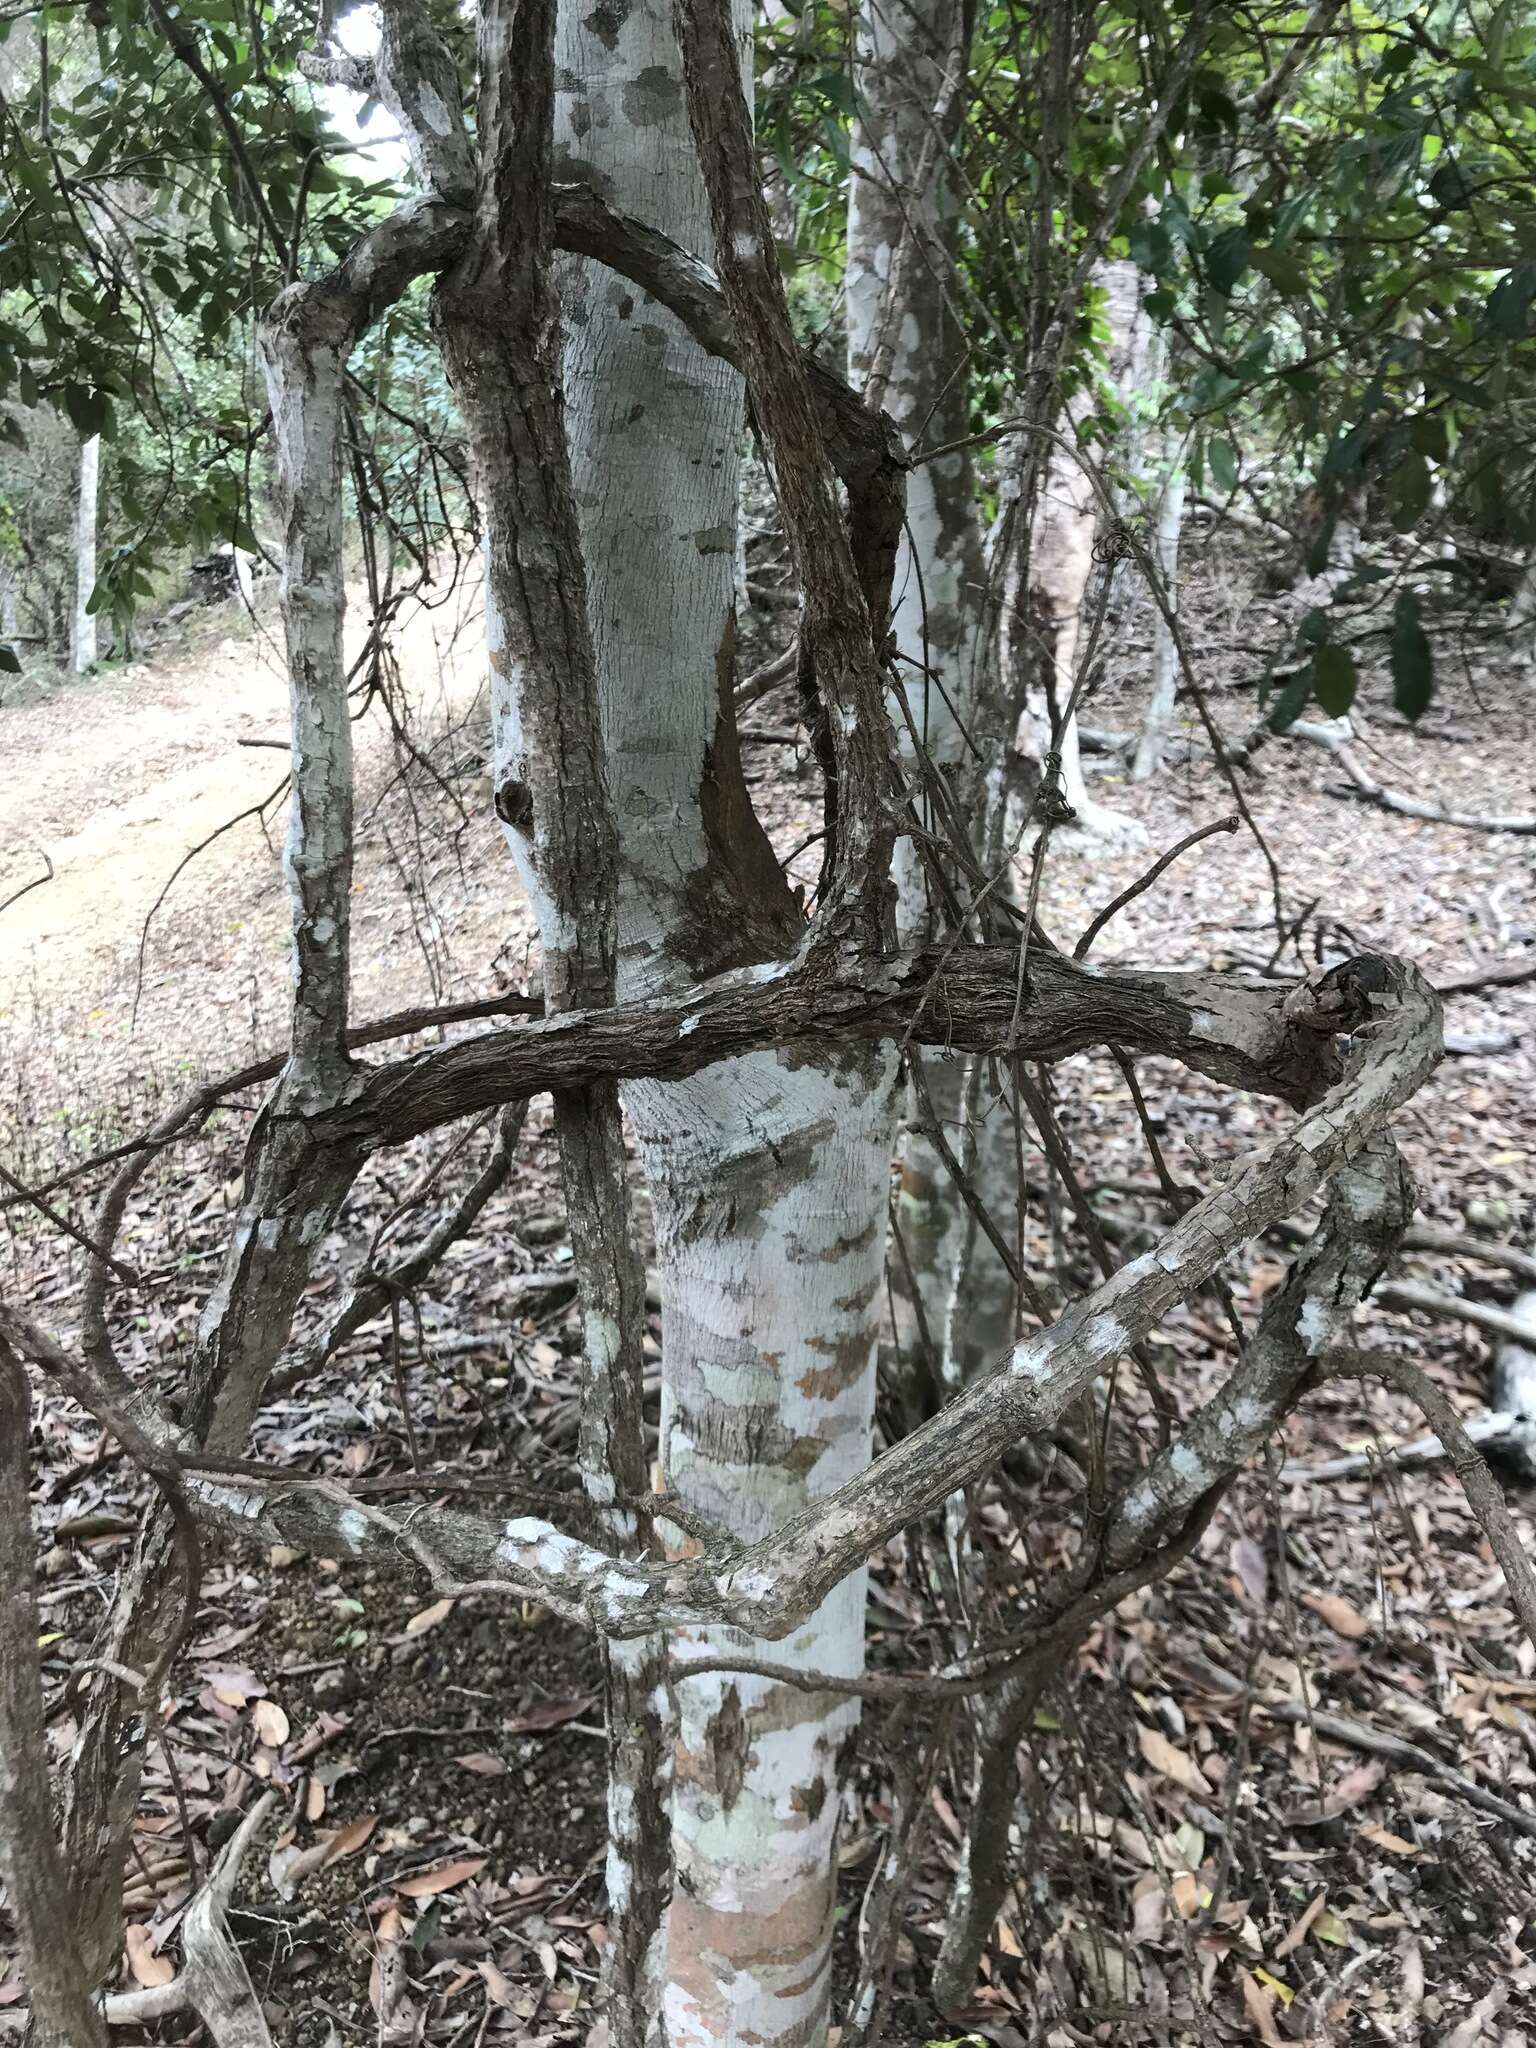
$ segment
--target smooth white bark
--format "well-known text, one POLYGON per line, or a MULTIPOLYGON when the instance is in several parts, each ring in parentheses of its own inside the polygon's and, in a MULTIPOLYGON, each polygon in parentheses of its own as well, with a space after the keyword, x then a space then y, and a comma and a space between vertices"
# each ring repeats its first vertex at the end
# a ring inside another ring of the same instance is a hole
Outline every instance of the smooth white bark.
MULTIPOLYGON (((1151 689, 1145 719, 1131 770, 1136 780, 1147 780, 1159 771, 1175 708, 1179 678, 1177 651, 1168 616, 1159 607, 1153 636, 1151 689)), ((1153 554, 1164 588, 1169 612, 1177 614, 1179 603, 1179 550, 1187 477, 1183 460, 1182 435, 1172 429, 1164 435, 1165 478, 1159 504, 1153 554)))
MULTIPOLYGON (((956 207, 948 154, 964 60, 964 15, 952 0, 875 0, 860 14, 855 55, 856 119, 852 143, 845 292, 850 382, 880 379, 880 399, 911 446, 960 439, 966 430, 968 387, 963 332, 952 303, 951 243, 956 207)), ((907 521, 894 583, 892 625, 905 707, 893 696, 891 712, 922 828, 942 839, 949 825, 917 774, 921 751, 948 780, 959 816, 974 829, 982 815, 965 731, 975 732, 980 699, 981 605, 986 572, 973 466, 964 452, 914 468, 907 482, 907 521)), ((917 1401, 930 1397, 923 1373, 956 1381, 997 1353, 1011 1330, 1012 1288, 1000 1263, 977 1231, 934 1144, 918 1130, 905 1131, 895 1219, 902 1241, 894 1272, 898 1348, 915 1373, 917 1401)), ((937 1058, 930 1063, 929 1090, 953 1151, 966 1156, 1001 1215, 1011 1206, 1012 1174, 1005 1120, 979 1088, 970 1062, 937 1058)), ((925 933, 933 925, 927 873, 914 838, 902 838, 895 859, 898 928, 905 937, 925 933)))
POLYGON ((91 435, 81 443, 74 527, 75 565, 75 591, 71 639, 71 667, 76 674, 88 673, 98 658, 97 616, 87 609, 97 578, 97 536, 100 452, 100 435, 91 435))
MULTIPOLYGON (((607 746, 620 822, 619 979, 625 996, 689 986, 702 972, 785 953, 798 933, 796 913, 743 797, 731 715, 738 451, 744 426, 741 380, 633 286, 594 264, 572 262, 565 270, 566 384, 607 746)), ((891 1061, 879 1052, 806 1061, 764 1052, 724 1062, 685 1082, 636 1084, 625 1092, 652 1190, 663 1305, 663 1463, 666 1485, 739 1536, 754 1540, 867 1465, 891 1127, 891 1061)), ((678 1875, 666 1935, 665 2023, 671 2043, 815 2043, 827 2025, 841 1755, 858 1708, 763 1681, 714 1676, 679 1685, 673 1845, 678 1875)), ((645 0, 626 11, 572 7, 561 22, 559 119, 568 172, 594 178, 609 199, 707 256, 710 219, 684 107, 675 37, 665 0, 645 0)), ((863 1574, 855 1574, 793 1635, 789 1654, 810 1668, 856 1672, 863 1658, 863 1574)), ((679 1639, 679 1656, 753 1649, 751 1638, 710 1628, 679 1639)))
MULTIPOLYGON (((1092 557, 1098 518, 1098 499, 1082 466, 1068 447, 1054 446, 1035 513, 1027 598, 1027 620, 1035 639, 1040 689, 1032 693, 1021 722, 1020 749, 1030 759, 1041 760, 1056 738, 1062 793, 1076 815, 1070 826, 1056 836, 1064 844, 1096 840, 1140 844, 1147 838, 1141 825, 1090 797, 1083 774, 1076 716, 1066 717, 1080 665, 1086 657, 1092 625, 1088 612, 1090 593, 1099 590, 1092 557)), ((1132 264, 1120 262, 1101 265, 1095 280, 1107 295, 1102 315, 1109 332, 1109 374, 1111 381, 1128 374, 1133 357, 1138 304, 1138 274, 1132 264)), ((1070 436, 1086 400, 1067 407, 1058 423, 1061 433, 1070 436)))

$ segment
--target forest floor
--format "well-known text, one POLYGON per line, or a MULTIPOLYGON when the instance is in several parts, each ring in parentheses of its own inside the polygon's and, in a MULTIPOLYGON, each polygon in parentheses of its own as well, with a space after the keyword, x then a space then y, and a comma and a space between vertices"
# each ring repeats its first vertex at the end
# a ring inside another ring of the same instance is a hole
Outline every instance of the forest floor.
MULTIPOLYGON (((900 2045, 976 2032, 1006 2048, 1091 2041, 1536 2043, 1536 1650, 1519 1635, 1491 1558, 1445 1466, 1319 1482, 1305 1466, 1422 1432, 1398 1398, 1354 1382, 1314 1395, 1287 1430, 1279 1459, 1232 1489, 1194 1559, 1105 1618, 1056 1685, 1031 1737, 1032 1848, 968 2011, 944 2022, 925 2000, 964 1799, 960 1722, 931 1790, 928 1847, 908 1901, 890 2040, 900 2045)), ((192 1840, 159 1757, 149 1767, 132 1863, 123 1986, 165 1978, 195 1876, 260 1785, 279 1791, 278 1818, 245 1869, 236 1924, 282 2048, 402 2041, 588 2042, 602 1937, 603 1757, 594 1649, 538 1607, 432 1602, 403 1576, 278 1551, 215 1561, 166 1727, 192 1840)), ((174 885, 139 956, 144 918, 190 848, 276 787, 282 755, 236 742, 282 736, 284 692, 268 634, 224 613, 179 655, 0 710, 0 902, 52 860, 56 876, 0 916, 0 1155, 33 1180, 137 1129, 171 1096, 278 1041, 285 943, 276 806, 216 839, 174 885)), ((1536 943, 1536 842, 1411 822, 1336 795, 1338 766, 1318 748, 1274 740, 1243 787, 1283 877, 1290 916, 1313 904, 1278 963, 1268 866, 1247 833, 1206 841, 1110 925, 1095 958, 1300 970, 1372 946, 1409 956, 1438 983, 1518 957, 1536 943)), ((488 805, 475 638, 459 602, 410 623, 400 666, 432 767, 405 762, 377 705, 361 723, 356 1015, 521 985, 530 929, 488 805)), ((415 1301, 398 1366, 422 1463, 461 1472, 568 1456, 576 1407, 573 1290, 548 1126, 533 1116, 511 1182, 415 1301)), ((1447 1020, 1463 1045, 1398 1120, 1427 1218, 1529 1251, 1536 1226, 1536 984, 1454 999, 1447 1020)), ((62 1755, 73 1736, 71 1686, 144 1507, 130 1470, 78 1411, 49 1398, 36 1455, 52 1741, 62 1755)), ((126 1364, 174 1387, 235 1193, 249 1100, 147 1176, 120 1247, 148 1276, 113 1325, 126 1364)), ((1467 809, 1532 809, 1533 699, 1528 675, 1472 639, 1418 732, 1378 712, 1368 758, 1384 782, 1467 809)), ((411 1467, 388 1326, 372 1326, 308 1387, 263 1411, 253 1454, 354 1479, 411 1467)), ((1292 615, 1211 544, 1199 559, 1185 611, 1218 721, 1235 737, 1253 724, 1256 656, 1292 615)), ((1086 1057, 1059 1070, 1064 1126, 1102 1200, 1128 1222, 1159 1220, 1154 1182, 1118 1070, 1086 1057)), ((1199 1184, 1271 1125, 1273 1109, 1148 1062, 1140 1077, 1173 1174, 1199 1184)), ((1095 795, 1138 820, 1155 850, 1232 807, 1205 747, 1195 742, 1151 785, 1094 775, 1095 795)), ((911 1733, 870 1712, 844 1834, 843 1978, 893 1793, 889 1762, 911 1733)), ((5 1289, 70 1338, 81 1272, 77 1251, 12 1203, 0 1256, 5 1289)), ((1465 1411, 1487 1404, 1490 1342, 1467 1322, 1371 1309, 1368 1340, 1410 1348, 1465 1411)), ((1148 850, 1080 848, 1062 833, 1047 862, 1041 914, 1067 941, 1149 862, 1148 850)), ((305 1305, 317 1326, 344 1298, 366 1242, 422 1171, 425 1145, 369 1170, 305 1305)), ((805 834, 818 804, 804 748, 763 739, 748 748, 755 790, 782 846, 805 834)), ((873 1661, 910 1669, 920 1613, 896 1550, 876 1560, 870 1614, 873 1661)), ((1224 1337, 1200 1302, 1169 1321, 1181 1403, 1220 1379, 1224 1337)), ((1091 722, 1132 721, 1148 624, 1124 621, 1091 722)), ((1499 1265, 1414 1256, 1403 1275, 1507 1307, 1517 1289, 1499 1265)), ((1247 1314, 1284 1268, 1276 1243, 1230 1275, 1247 1314)), ((0 2025, 25 1996, 0 1917, 0 2025)), ((1040 1536, 1048 1548, 1071 1503, 1063 1480, 1043 1489, 1040 1536)), ((1536 1488, 1507 1475, 1507 1494, 1528 1545, 1536 1528, 1536 1488)), ((789 732, 794 708, 766 703, 750 715, 757 732, 789 732)), ((475 1131, 443 1187, 475 1169, 489 1136, 475 1131)), ((175 2020, 122 2042, 187 2037, 175 2020)))

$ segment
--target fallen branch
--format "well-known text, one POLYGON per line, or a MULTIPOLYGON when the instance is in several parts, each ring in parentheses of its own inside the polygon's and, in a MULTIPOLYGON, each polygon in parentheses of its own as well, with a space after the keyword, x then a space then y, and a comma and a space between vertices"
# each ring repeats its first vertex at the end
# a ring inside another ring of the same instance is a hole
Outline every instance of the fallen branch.
POLYGON ((277 1792, 269 1790, 261 1796, 217 1857, 206 1883, 190 1904, 182 1925, 183 1969, 171 1983, 110 1995, 102 2003, 108 2026, 143 2026, 186 2010, 198 2014, 217 2048, 272 2048, 270 2032, 227 1917, 242 1864, 277 1801, 277 1792))
MULTIPOLYGON (((1536 1284, 1536 1256, 1504 1243, 1417 1223, 1404 1232, 1401 1250, 1470 1260, 1502 1268, 1528 1282, 1536 1284)), ((1275 1226, 1270 1234, 1292 1245, 1304 1244, 1311 1235, 1311 1226, 1287 1220, 1275 1226)), ((1433 1309, 1424 1301, 1407 1302, 1403 1306, 1422 1307, 1428 1313, 1460 1313, 1461 1298, 1436 1293, 1433 1309)), ((1489 1311, 1496 1320, 1487 1323, 1490 1333, 1529 1342, 1531 1334, 1522 1324, 1514 1332, 1506 1327, 1507 1319, 1500 1311, 1489 1311)), ((1124 1191, 1156 1196, 1161 1192, 1150 1182, 1131 1187, 1123 1183, 1124 1191)), ((1382 1289, 1377 1289, 1377 1300, 1382 1299, 1382 1289)), ((1427 1297, 1431 1290, 1418 1290, 1427 1297)))
MULTIPOLYGON (((1439 1436, 1432 1434, 1401 1444, 1314 1462, 1288 1461, 1281 1466, 1279 1476, 1283 1484, 1308 1484, 1362 1477, 1379 1471, 1419 1469, 1453 1456, 1439 1436)), ((1503 1457, 1529 1474, 1536 1475, 1536 1419, 1508 1410, 1489 1410, 1462 1419, 1461 1428, 1468 1442, 1482 1454, 1503 1457)))
POLYGON ((1417 1744, 1354 1719, 1278 1695, 1252 1692, 1236 1675, 1202 1656, 1185 1656, 1182 1661, 1191 1674, 1231 1700, 1250 1696, 1255 1709, 1282 1723, 1311 1727, 1316 1733, 1360 1751, 1415 1770, 1456 1792, 1471 1806, 1509 1824, 1528 1837, 1536 1840, 1536 1814, 1499 1797, 1417 1744))
POLYGON ((1536 953, 1500 963, 1488 969, 1453 978, 1437 985, 1442 996, 1473 994, 1488 988, 1518 986, 1536 980, 1536 953))
POLYGON ((1413 797, 1383 784, 1370 774, 1342 737, 1327 728, 1298 720, 1289 729, 1291 734, 1330 753, 1348 777, 1352 793, 1376 807, 1427 822, 1483 832, 1536 835, 1536 815, 1489 816, 1461 811, 1413 797))
POLYGON ((1383 1282, 1377 1289, 1374 1298, 1381 1307, 1465 1322, 1489 1335, 1529 1345, 1532 1334, 1528 1325, 1511 1312, 1485 1304, 1473 1302, 1431 1287, 1408 1281, 1383 1282))

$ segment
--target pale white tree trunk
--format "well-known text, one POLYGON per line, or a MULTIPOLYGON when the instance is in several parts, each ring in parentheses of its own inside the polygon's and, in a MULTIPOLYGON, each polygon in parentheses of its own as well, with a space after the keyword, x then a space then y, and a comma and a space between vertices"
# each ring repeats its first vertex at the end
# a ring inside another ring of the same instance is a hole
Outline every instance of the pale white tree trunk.
MULTIPOLYGON (((643 293, 596 265, 573 261, 565 272, 566 382, 607 747, 622 836, 619 950, 620 994, 688 986, 705 973, 785 955, 799 939, 799 916, 744 795, 731 712, 737 471, 744 412, 740 382, 643 293)), ((766 1053, 722 1063, 684 1083, 637 1083, 625 1095, 651 1185, 663 1306, 663 1462, 665 1482, 693 1508, 749 1541, 868 1462, 893 1106, 893 1062, 882 1052, 805 1061, 766 1053)), ((841 1776, 856 1706, 758 1680, 714 1675, 679 1684, 673 1843, 677 1878, 666 1930, 665 2024, 670 2043, 816 2043, 827 2026, 841 1776)), ((686 118, 677 50, 666 0, 643 0, 624 11, 571 6, 561 19, 559 120, 568 171, 597 179, 608 198, 707 255, 708 211, 686 118)), ((842 1674, 863 1664, 863 1573, 855 1574, 773 1655, 842 1674)), ((677 1643, 678 1656, 752 1651, 750 1638, 706 1630, 677 1643)))
MULTIPOLYGON (((1093 579, 1093 548, 1099 517, 1098 501, 1091 481, 1068 448, 1057 445, 1051 455, 1035 515, 1027 596, 1027 623, 1035 641, 1034 660, 1041 687, 1029 693, 1020 735, 1021 751, 1039 761, 1051 745, 1051 733, 1064 718, 1092 624, 1086 611, 1093 579)), ((1055 836, 1060 844, 1099 840, 1136 844, 1146 840, 1142 827, 1089 796, 1082 770, 1076 716, 1067 718, 1056 738, 1062 790, 1077 817, 1055 836)), ((1101 265, 1094 280, 1107 293, 1104 316, 1109 329, 1110 377, 1125 374, 1131 361, 1138 310, 1138 272, 1128 261, 1101 265)), ((1070 436, 1078 414, 1075 405, 1062 412, 1057 431, 1070 436)))
MULTIPOLYGON (((1173 717, 1179 679, 1177 651, 1169 619, 1159 607, 1153 636, 1151 692, 1131 771, 1136 780, 1147 780, 1159 771, 1173 717)), ((1183 436, 1172 429, 1164 435, 1165 476, 1158 511, 1153 554, 1163 584, 1168 610, 1176 615, 1178 608, 1179 548, 1187 479, 1183 456, 1183 436)))
MULTIPOLYGON (((951 247, 956 209, 948 152, 963 100, 965 10, 951 0, 878 0, 858 20, 845 292, 850 381, 873 390, 912 447, 957 439, 966 431, 965 339, 952 303, 951 247)), ((963 731, 976 723, 985 567, 972 463, 961 453, 916 467, 908 480, 907 523, 894 582, 892 626, 909 723, 899 699, 890 708, 910 780, 922 750, 950 784, 958 814, 972 823, 980 814, 963 731)), ((1008 1276, 971 1221, 936 1147, 918 1131, 906 1131, 896 1218, 903 1244, 894 1272, 898 1344, 908 1364, 953 1383, 1000 1351, 1011 1331, 1012 1291, 1008 1276)), ((970 1162, 974 1147, 965 1125, 983 1107, 968 1062, 936 1059, 929 1064, 929 1089, 948 1142, 970 1162)), ((911 937, 932 923, 928 881, 915 840, 901 839, 895 862, 898 928, 911 937)), ((946 824, 931 795, 919 793, 914 807, 923 830, 943 838, 946 824)), ((1007 1201, 1006 1173, 985 1176, 989 1195, 1007 1201)))
POLYGON ((74 531, 75 553, 75 589, 71 641, 71 667, 76 674, 84 674, 94 666, 98 650, 97 617, 86 609, 97 579, 97 522, 99 479, 100 437, 94 434, 81 443, 74 531))
POLYGON ((1536 663, 1536 553, 1527 560, 1509 605, 1508 621, 1514 655, 1528 664, 1536 663))

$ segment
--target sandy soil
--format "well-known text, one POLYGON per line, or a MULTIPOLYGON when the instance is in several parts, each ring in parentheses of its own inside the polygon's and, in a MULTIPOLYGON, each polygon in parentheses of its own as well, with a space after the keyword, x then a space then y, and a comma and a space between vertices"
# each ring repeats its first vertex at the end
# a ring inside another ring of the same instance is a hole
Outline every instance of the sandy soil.
MULTIPOLYGON (((224 606, 201 621, 194 645, 169 660, 137 664, 0 711, 0 902, 53 863, 53 879, 19 897, 0 916, 0 1036, 20 1058, 55 1037, 65 1017, 84 1018, 104 1071, 234 1058, 280 1032, 287 939, 280 861, 285 819, 287 689, 272 617, 251 621, 224 606)), ((521 906, 509 869, 493 856, 473 887, 450 860, 457 898, 447 919, 432 890, 442 846, 402 874, 401 807, 381 818, 399 766, 385 709, 376 701, 358 723, 359 835, 356 974, 357 1015, 429 997, 446 982, 477 987, 509 930, 521 934, 521 906)), ((447 758, 470 762, 462 791, 477 855, 495 844, 478 780, 483 639, 468 598, 435 611, 414 610, 397 642, 415 728, 446 736, 447 758)), ((349 660, 361 641, 364 621, 354 600, 348 631, 349 660)))

